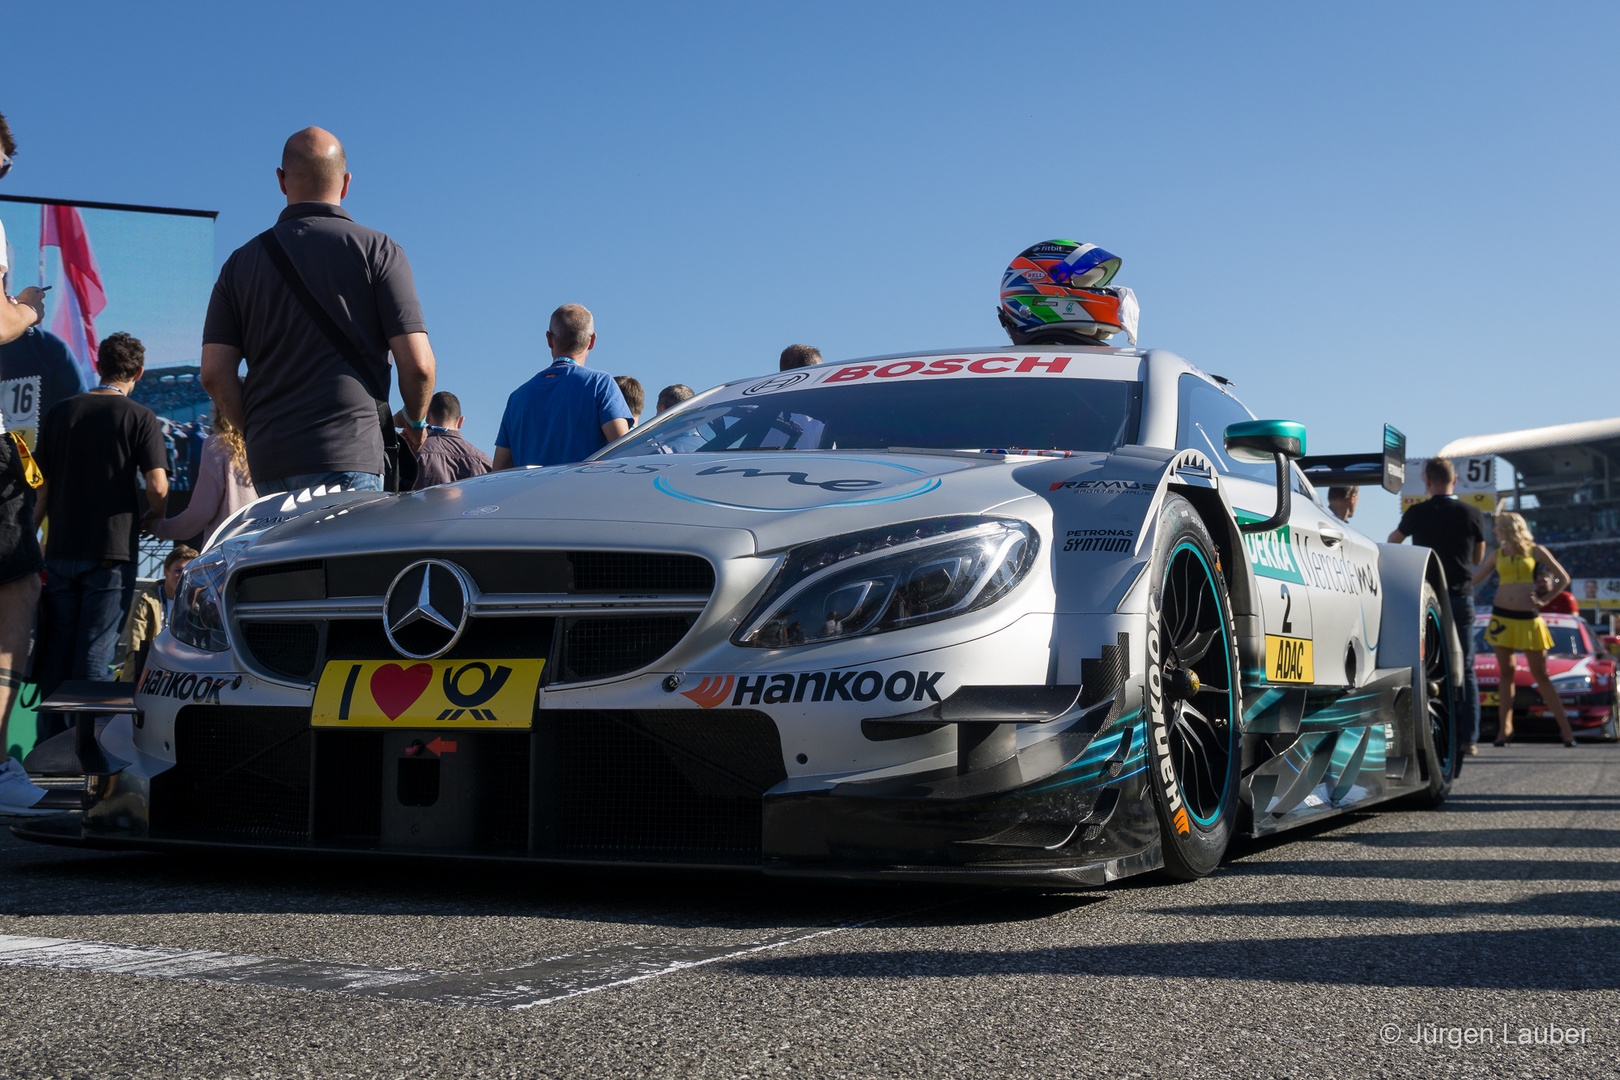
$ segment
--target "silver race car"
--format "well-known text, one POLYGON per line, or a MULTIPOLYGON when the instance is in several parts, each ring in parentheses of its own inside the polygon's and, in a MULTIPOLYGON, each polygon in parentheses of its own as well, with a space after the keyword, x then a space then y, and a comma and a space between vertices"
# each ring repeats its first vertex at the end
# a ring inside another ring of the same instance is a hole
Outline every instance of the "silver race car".
POLYGON ((225 524, 186 571, 169 627, 150 652, 130 710, 67 732, 91 776, 82 813, 35 820, 14 830, 30 840, 114 847, 247 847, 535 860, 756 867, 771 873, 1092 886, 1151 869, 1188 879, 1214 870, 1234 835, 1260 835, 1406 795, 1434 803, 1446 797, 1458 752, 1451 705, 1462 672, 1439 565, 1426 549, 1376 544, 1332 516, 1310 481, 1400 486, 1405 442, 1391 429, 1380 453, 1308 459, 1300 424, 1254 420, 1224 382, 1163 351, 1030 347, 873 358, 736 381, 701 394, 576 465, 505 472, 409 495, 313 490, 259 501, 225 524))

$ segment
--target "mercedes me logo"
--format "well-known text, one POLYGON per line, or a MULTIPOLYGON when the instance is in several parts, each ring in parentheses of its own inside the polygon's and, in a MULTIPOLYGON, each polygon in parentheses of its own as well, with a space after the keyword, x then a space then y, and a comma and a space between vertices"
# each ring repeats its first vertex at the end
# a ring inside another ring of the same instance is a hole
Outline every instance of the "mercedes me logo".
POLYGON ((764 393, 774 393, 794 386, 811 378, 814 373, 800 370, 776 375, 748 387, 742 392, 745 397, 764 393))
POLYGON ((465 571, 450 562, 428 558, 412 564, 397 575, 386 593, 384 627, 387 638, 401 656, 411 659, 433 659, 449 651, 459 639, 466 625, 474 587, 465 571))

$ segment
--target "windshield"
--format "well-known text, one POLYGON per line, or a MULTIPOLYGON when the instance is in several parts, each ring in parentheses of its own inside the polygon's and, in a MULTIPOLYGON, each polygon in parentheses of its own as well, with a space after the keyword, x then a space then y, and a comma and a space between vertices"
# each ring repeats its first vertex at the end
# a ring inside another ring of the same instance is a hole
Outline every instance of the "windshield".
MULTIPOLYGON (((1549 625, 1548 629, 1554 642, 1548 653, 1565 656, 1581 656, 1588 655, 1588 650, 1578 627, 1566 625, 1549 625)), ((1482 624, 1476 627, 1475 648, 1476 654, 1490 655, 1493 649, 1486 641, 1485 634, 1489 624, 1482 624)))
POLYGON ((878 450, 893 446, 938 449, 1050 449, 1109 452, 1136 440, 1141 408, 1140 382, 1124 380, 1011 378, 1007 379, 963 379, 814 388, 719 401, 666 416, 634 432, 627 441, 601 456, 615 458, 656 454, 779 449, 878 450))

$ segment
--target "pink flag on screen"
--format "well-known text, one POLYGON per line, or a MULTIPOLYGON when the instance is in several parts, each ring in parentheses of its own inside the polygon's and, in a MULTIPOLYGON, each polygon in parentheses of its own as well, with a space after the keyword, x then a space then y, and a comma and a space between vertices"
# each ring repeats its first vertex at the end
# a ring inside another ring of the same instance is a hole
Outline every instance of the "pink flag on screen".
POLYGON ((93 384, 99 379, 96 367, 98 344, 93 318, 105 308, 106 300, 98 268, 82 217, 75 206, 42 205, 41 248, 56 246, 59 250, 64 283, 68 286, 57 300, 57 312, 52 324, 52 332, 65 341, 93 384))

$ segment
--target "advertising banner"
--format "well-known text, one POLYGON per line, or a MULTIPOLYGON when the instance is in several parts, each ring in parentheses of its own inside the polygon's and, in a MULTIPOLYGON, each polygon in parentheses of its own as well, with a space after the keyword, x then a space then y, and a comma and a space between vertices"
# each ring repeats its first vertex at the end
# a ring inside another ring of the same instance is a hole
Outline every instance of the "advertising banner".
POLYGON ((1578 605, 1585 610, 1595 607, 1599 609, 1620 611, 1620 578, 1582 578, 1573 580, 1569 590, 1575 597, 1578 605))

